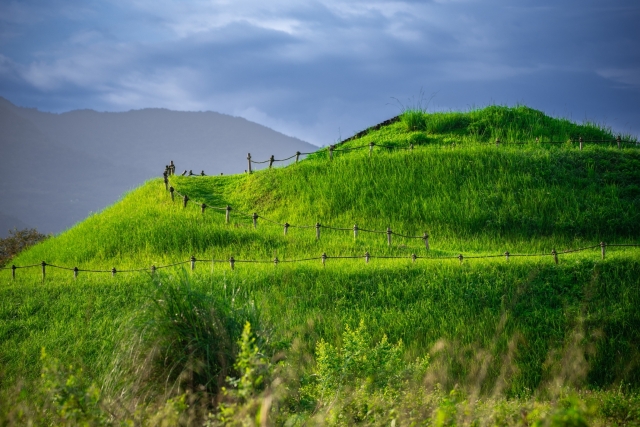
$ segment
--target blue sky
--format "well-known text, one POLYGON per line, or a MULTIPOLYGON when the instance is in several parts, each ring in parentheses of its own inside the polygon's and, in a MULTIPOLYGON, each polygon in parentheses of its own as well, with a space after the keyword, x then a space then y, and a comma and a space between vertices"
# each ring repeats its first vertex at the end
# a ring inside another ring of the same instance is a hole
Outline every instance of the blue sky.
POLYGON ((552 115, 605 123, 620 132, 640 134, 640 2, 636 0, 539 0, 333 1, 242 0, 226 1, 118 0, 28 0, 24 1, 2 0, 0 4, 0 95, 19 105, 57 112, 87 108, 108 112, 154 107, 194 111, 209 110, 241 116, 321 146, 393 116, 403 108, 420 103, 431 110, 462 110, 494 104, 526 104, 552 115))

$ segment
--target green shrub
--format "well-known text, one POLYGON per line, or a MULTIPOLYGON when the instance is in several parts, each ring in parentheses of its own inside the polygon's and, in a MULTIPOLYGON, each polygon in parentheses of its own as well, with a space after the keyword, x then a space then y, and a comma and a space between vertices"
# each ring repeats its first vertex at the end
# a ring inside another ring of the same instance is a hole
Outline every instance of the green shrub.
POLYGON ((250 425, 252 419, 255 419, 257 413, 261 408, 262 403, 258 396, 266 389, 273 372, 273 366, 267 358, 260 352, 256 342, 256 338, 251 331, 251 326, 248 321, 244 327, 241 338, 238 342, 239 349, 236 361, 234 366, 237 373, 237 378, 227 378, 230 388, 223 388, 223 402, 219 405, 217 414, 210 421, 210 425, 250 425))
POLYGON ((6 263, 18 254, 29 247, 34 245, 39 242, 45 240, 47 236, 38 232, 35 228, 30 229, 14 230, 9 230, 9 236, 5 238, 0 238, 0 267, 4 266, 6 263))
POLYGON ((361 321, 357 329, 346 327, 342 337, 342 348, 337 348, 323 340, 316 345, 317 369, 317 389, 320 397, 329 394, 337 393, 343 387, 355 387, 365 380, 369 385, 379 388, 399 384, 404 372, 402 358, 404 348, 401 340, 394 345, 389 343, 385 334, 377 344, 373 345, 371 338, 365 329, 364 321, 361 321))
POLYGON ((42 386, 41 390, 44 394, 46 403, 41 409, 43 418, 52 420, 53 424, 62 425, 100 426, 109 424, 109 416, 100 406, 102 398, 100 388, 96 385, 87 381, 81 369, 76 369, 72 366, 65 366, 57 359, 48 357, 43 348, 41 358, 43 363, 42 374, 42 386))

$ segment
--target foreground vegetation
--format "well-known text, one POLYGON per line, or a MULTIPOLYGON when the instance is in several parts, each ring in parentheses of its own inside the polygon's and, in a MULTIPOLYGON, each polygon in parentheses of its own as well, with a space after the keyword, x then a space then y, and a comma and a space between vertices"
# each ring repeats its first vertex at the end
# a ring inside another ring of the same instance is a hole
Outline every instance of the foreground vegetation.
POLYGON ((409 111, 398 121, 340 147, 415 144, 412 151, 336 152, 331 162, 324 150, 295 165, 243 175, 219 177, 171 177, 171 185, 191 199, 186 208, 179 199, 172 202, 160 179, 150 181, 111 207, 55 237, 38 244, 11 261, 17 265, 47 264, 108 271, 115 266, 119 273, 78 273, 48 267, 44 284, 39 269, 18 270, 14 282, 9 271, 0 271, 0 380, 3 423, 143 423, 276 424, 473 424, 538 425, 631 424, 639 422, 640 348, 640 249, 611 246, 602 261, 599 249, 561 255, 558 266, 551 257, 472 258, 482 255, 540 253, 596 245, 600 242, 637 244, 640 233, 640 152, 632 146, 556 144, 534 143, 536 136, 542 140, 613 139, 610 130, 553 119, 529 109, 492 107, 468 113, 427 114, 409 111), (242 212, 255 213, 281 223, 386 230, 412 236, 431 235, 429 252, 421 239, 394 238, 389 246, 385 235, 323 229, 317 241, 314 228, 287 230, 259 218, 257 230, 242 212), (273 265, 271 261, 336 255, 361 256, 367 251, 376 256, 401 256, 405 259, 349 259, 273 265), (193 255, 199 260, 193 272, 179 265, 150 275, 148 268, 188 260, 193 255), (200 204, 234 207, 227 225, 224 211, 201 210, 200 204), (236 264, 233 272, 226 261, 231 256, 238 260, 265 260, 265 264, 236 264), (494 138, 532 143, 495 147, 494 138), (464 262, 444 258, 464 253, 464 262), (146 272, 122 272, 139 267, 146 272), (423 257, 412 263, 411 253, 423 257))

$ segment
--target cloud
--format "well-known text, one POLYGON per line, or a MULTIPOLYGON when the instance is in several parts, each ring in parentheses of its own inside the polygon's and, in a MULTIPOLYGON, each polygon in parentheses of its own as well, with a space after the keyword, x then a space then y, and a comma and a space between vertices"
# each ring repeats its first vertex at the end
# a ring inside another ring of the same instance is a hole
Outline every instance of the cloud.
MULTIPOLYGON (((553 86, 558 80, 571 87, 571 93, 595 93, 604 100, 623 96, 612 87, 639 87, 640 54, 634 46, 640 36, 632 23, 640 17, 639 7, 634 2, 621 0, 612 8, 594 0, 558 2, 506 2, 497 0, 359 1, 317 0, 313 1, 197 0, 186 2, 171 0, 108 0, 97 3, 62 0, 21 2, 0 6, 0 22, 6 22, 0 34, 5 34, 0 59, 0 89, 9 87, 9 81, 21 80, 20 96, 31 99, 59 98, 78 108, 113 110, 148 107, 208 110, 240 115, 316 143, 327 143, 398 112, 388 105, 392 97, 404 98, 416 95, 422 86, 427 93, 438 92, 438 101, 443 108, 458 108, 492 99, 498 101, 536 99, 540 91, 531 82, 553 86), (591 75, 590 88, 579 87, 591 75)), ((549 100, 539 105, 564 106, 567 100, 549 100)), ((584 104, 576 98, 575 106, 584 104)))
POLYGON ((640 89, 640 66, 635 68, 606 68, 597 70, 598 75, 622 84, 626 86, 630 86, 636 89, 640 89))
POLYGON ((4 55, 0 54, 0 78, 11 80, 15 80, 20 78, 20 65, 16 63, 12 60, 4 55))
POLYGON ((189 87, 188 82, 198 81, 202 79, 197 71, 183 67, 174 68, 160 71, 154 74, 130 73, 113 82, 109 90, 104 90, 102 97, 106 103, 123 109, 144 108, 150 105, 177 110, 192 111, 206 110, 206 104, 193 97, 194 88, 189 87))
POLYGON ((132 65, 135 48, 121 45, 90 45, 87 49, 82 48, 71 52, 65 52, 61 55, 50 58, 46 57, 33 62, 22 68, 22 76, 24 80, 41 90, 50 91, 69 85, 77 87, 93 88, 106 86, 118 73, 123 67, 132 65))

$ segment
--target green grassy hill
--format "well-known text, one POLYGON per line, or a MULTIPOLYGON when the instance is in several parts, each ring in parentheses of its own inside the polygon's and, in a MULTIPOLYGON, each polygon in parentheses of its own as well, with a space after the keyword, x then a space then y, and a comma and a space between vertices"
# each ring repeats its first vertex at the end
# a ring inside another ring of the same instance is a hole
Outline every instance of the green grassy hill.
POLYGON ((509 396, 524 396, 556 378, 566 348, 579 346, 587 363, 578 385, 603 389, 624 383, 640 387, 640 248, 610 246, 603 261, 599 248, 560 255, 557 266, 551 256, 506 258, 500 254, 544 254, 600 244, 640 244, 640 152, 633 142, 618 149, 610 130, 591 125, 579 125, 523 107, 491 107, 466 113, 405 112, 398 121, 337 146, 331 161, 325 148, 297 164, 240 175, 208 177, 170 176, 170 185, 190 199, 185 208, 178 195, 173 202, 161 178, 147 182, 114 205, 18 256, 14 265, 47 264, 107 271, 116 266, 117 274, 80 272, 75 280, 72 271, 47 267, 44 284, 39 268, 17 270, 14 282, 10 270, 0 271, 0 352, 2 387, 8 388, 19 379, 34 380, 39 376, 41 347, 54 357, 84 365, 87 376, 99 382, 108 376, 132 316, 149 302, 154 289, 149 267, 187 261, 193 255, 198 261, 192 273, 188 264, 157 270, 162 281, 178 280, 184 273, 195 289, 215 297, 255 304, 270 350, 311 354, 319 339, 339 346, 345 325, 355 327, 362 321, 375 341, 386 334, 390 342, 404 341, 403 360, 410 361, 429 353, 434 357, 446 342, 442 362, 447 371, 445 386, 472 381, 478 354, 488 353, 482 389, 489 392, 499 386, 509 396), (429 251, 421 238, 404 238, 429 233, 429 251), (211 208, 232 206, 229 225, 224 211, 211 208), (363 230, 378 230, 384 233, 352 232, 354 224, 363 230), (285 236, 282 226, 265 220, 292 224, 285 236), (580 151, 577 139, 605 141, 587 142, 580 151), (233 272, 226 260, 232 257, 237 260, 233 272), (256 229, 249 215, 260 214, 256 229), (387 241, 387 226, 393 231, 391 246, 387 241), (294 264, 282 261, 315 258, 294 264), (317 240, 315 223, 323 224, 317 240), (324 268, 318 256, 328 255, 324 268), (374 257, 365 264, 365 251, 374 257), (506 357, 511 368, 505 375, 506 357))

